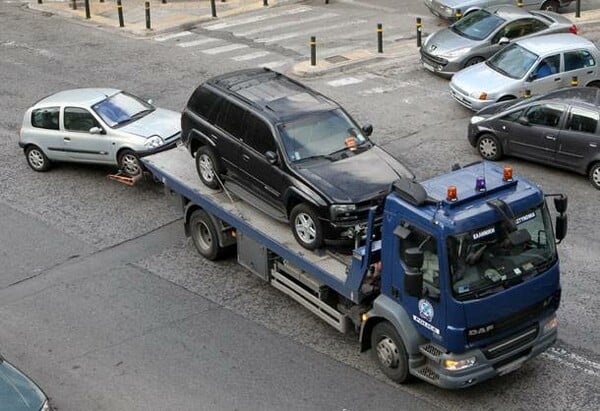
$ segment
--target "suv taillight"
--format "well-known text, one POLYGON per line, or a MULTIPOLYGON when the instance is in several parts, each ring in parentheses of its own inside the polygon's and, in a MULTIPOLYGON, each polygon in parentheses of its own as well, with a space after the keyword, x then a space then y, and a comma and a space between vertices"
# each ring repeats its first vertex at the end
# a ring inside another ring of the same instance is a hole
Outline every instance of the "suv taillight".
POLYGON ((569 32, 573 34, 578 34, 578 29, 574 23, 569 29, 569 32))

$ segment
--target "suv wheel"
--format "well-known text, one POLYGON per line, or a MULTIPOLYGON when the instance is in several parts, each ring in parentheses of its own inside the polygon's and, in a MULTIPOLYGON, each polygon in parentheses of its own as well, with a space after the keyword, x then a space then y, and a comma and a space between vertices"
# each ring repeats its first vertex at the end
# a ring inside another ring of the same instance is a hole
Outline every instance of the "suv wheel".
POLYGON ((222 174, 222 170, 214 152, 209 146, 201 146, 197 151, 195 156, 196 162, 196 166, 198 174, 203 183, 208 187, 214 189, 220 188, 219 174, 222 174))
POLYGON ((321 246, 323 242, 323 231, 321 222, 314 208, 307 204, 301 203, 294 207, 290 215, 290 223, 294 236, 300 245, 306 249, 313 250, 321 246))

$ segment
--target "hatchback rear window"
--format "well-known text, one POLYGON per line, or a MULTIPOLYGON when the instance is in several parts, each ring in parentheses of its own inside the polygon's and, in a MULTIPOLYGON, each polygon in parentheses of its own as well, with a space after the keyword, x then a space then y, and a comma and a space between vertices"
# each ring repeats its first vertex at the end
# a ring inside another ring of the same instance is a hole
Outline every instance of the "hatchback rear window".
POLYGON ((56 130, 60 129, 59 128, 59 107, 47 107, 33 110, 31 119, 32 127, 56 130))
POLYGON ((590 133, 595 133, 596 131, 598 122, 600 118, 600 114, 594 111, 585 109, 584 108, 572 107, 571 112, 570 118, 566 128, 575 131, 590 133))

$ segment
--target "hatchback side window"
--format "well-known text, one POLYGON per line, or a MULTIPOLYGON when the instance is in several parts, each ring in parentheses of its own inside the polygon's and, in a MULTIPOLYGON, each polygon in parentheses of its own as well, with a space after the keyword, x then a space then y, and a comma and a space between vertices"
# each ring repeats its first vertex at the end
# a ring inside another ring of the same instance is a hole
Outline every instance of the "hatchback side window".
POLYGON ((503 117, 502 116, 502 120, 509 121, 517 121, 523 114, 524 109, 521 109, 508 114, 503 117))
POLYGON ((227 110, 224 117, 223 121, 217 119, 217 123, 225 130, 233 136, 239 139, 242 137, 244 129, 244 117, 246 114, 246 110, 242 108, 235 103, 229 102, 227 110))
POLYGON ((65 129, 69 131, 82 132, 89 132, 91 128, 95 127, 99 127, 99 125, 95 118, 92 116, 90 112, 82 108, 72 107, 66 107, 64 110, 64 125, 65 129))
POLYGON ((247 131, 245 139, 244 139, 246 143, 260 153, 263 154, 269 151, 276 152, 276 145, 271 131, 267 124, 255 115, 248 113, 247 120, 247 131))
POLYGON ((59 107, 49 107, 32 110, 31 121, 33 127, 55 130, 59 130, 59 107))
POLYGON ((540 62, 534 71, 535 79, 539 79, 558 73, 560 70, 560 54, 547 57, 540 62))
POLYGON ((600 113, 590 110, 582 108, 576 107, 572 107, 569 119, 567 124, 565 128, 569 130, 588 133, 595 133, 597 128, 598 123, 600 118, 600 113))
POLYGON ((561 118, 565 110, 564 106, 557 104, 542 104, 533 106, 528 109, 525 115, 530 124, 532 124, 550 127, 558 127, 561 118))
POLYGON ((585 50, 576 50, 578 51, 567 52, 564 54, 565 64, 565 71, 577 70, 582 68, 595 66, 595 60, 589 52, 585 50))

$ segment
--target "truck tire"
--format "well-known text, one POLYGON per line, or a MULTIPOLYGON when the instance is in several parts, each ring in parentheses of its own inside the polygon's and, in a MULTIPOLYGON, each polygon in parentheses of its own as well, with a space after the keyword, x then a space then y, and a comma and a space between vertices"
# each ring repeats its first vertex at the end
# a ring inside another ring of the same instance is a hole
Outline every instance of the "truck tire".
POLYGON ((202 182, 208 187, 214 189, 220 189, 219 175, 223 173, 214 151, 208 146, 201 146, 197 151, 195 155, 196 167, 199 176, 202 182))
POLYGON ((408 366, 408 355, 401 339, 392 324, 386 320, 375 325, 371 335, 371 350, 372 356, 382 372, 393 381, 401 384, 409 381, 410 377, 408 366))
POLYGON ((204 210, 199 209, 192 212, 189 222, 189 229, 194 244, 199 253, 208 260, 216 260, 223 256, 225 249, 219 245, 217 230, 214 225, 213 220, 204 210))
POLYGON ((26 159, 28 164, 34 171, 41 172, 47 171, 50 167, 51 164, 50 161, 42 150, 38 147, 32 145, 27 148, 25 152, 26 159))
POLYGON ((323 242, 323 231, 322 224, 316 212, 313 207, 305 203, 302 203, 295 206, 290 213, 290 223, 293 234, 298 243, 303 247, 310 250, 314 250, 320 247, 323 242))

